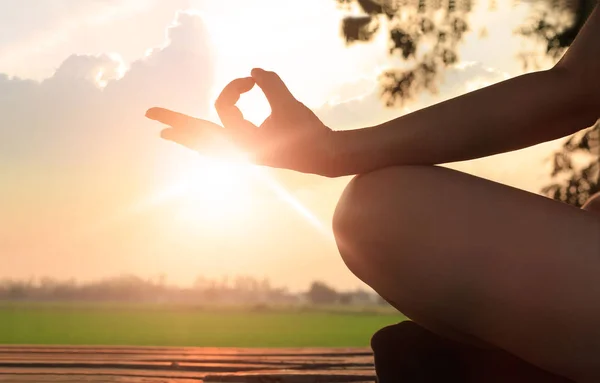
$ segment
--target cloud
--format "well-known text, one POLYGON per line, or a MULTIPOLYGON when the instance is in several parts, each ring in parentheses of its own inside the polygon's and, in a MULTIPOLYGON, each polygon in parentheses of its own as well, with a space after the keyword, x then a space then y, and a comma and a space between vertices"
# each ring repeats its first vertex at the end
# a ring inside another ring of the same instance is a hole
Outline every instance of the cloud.
POLYGON ((145 49, 159 43, 163 39, 164 26, 170 22, 175 11, 184 8, 188 0, 171 0, 167 2, 158 0, 57 0, 49 1, 21 0, 17 2, 8 0, 0 0, 0 72, 19 75, 40 80, 50 76, 65 58, 75 52, 93 54, 116 51, 128 62, 138 59, 145 49))
MULTIPOLYGON (((164 47, 155 49, 146 57, 133 63, 126 72, 123 62, 115 55, 73 55, 66 59, 50 78, 37 82, 0 75, 0 121, 1 161, 17 165, 24 161, 45 169, 49 166, 91 160, 107 155, 118 156, 131 152, 123 143, 131 144, 135 133, 141 141, 153 134, 148 130, 143 115, 146 108, 155 105, 163 105, 199 115, 207 115, 213 71, 209 47, 201 18, 182 12, 177 16, 177 23, 168 29, 168 40, 164 47), (115 149, 125 152, 115 154, 115 149)), ((152 148, 138 145, 135 150, 142 151, 152 148)))
POLYGON ((98 56, 82 55, 73 55, 66 59, 54 74, 53 79, 58 81, 83 80, 101 87, 106 86, 109 81, 116 80, 122 78, 126 69, 125 65, 118 55, 103 54, 98 56))

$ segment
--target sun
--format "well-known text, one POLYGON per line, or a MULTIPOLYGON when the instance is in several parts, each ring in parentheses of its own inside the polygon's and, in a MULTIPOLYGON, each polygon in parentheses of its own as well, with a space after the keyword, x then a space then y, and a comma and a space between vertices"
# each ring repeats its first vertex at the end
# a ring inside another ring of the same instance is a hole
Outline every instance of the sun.
POLYGON ((172 182, 168 192, 169 197, 174 203, 174 213, 177 219, 185 224, 200 225, 208 225, 213 227, 230 224, 245 218, 249 213, 252 206, 252 191, 253 166, 240 154, 237 158, 228 160, 216 159, 195 155, 187 158, 178 168, 177 174, 172 182))

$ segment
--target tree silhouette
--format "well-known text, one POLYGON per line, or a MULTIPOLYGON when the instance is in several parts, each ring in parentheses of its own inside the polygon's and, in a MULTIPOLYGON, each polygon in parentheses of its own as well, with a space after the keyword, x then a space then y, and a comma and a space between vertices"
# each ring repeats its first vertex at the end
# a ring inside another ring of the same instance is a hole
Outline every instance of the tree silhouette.
POLYGON ((560 151, 553 154, 553 170, 552 174, 555 182, 543 188, 541 192, 552 198, 578 207, 582 206, 590 196, 600 191, 600 122, 594 126, 569 138, 560 151), (583 164, 577 164, 577 159, 582 160, 583 164))
POLYGON ((425 90, 435 94, 444 68, 458 62, 457 47, 468 28, 466 17, 471 10, 472 0, 438 0, 434 1, 418 0, 336 0, 343 9, 360 11, 359 15, 348 16, 343 19, 341 29, 347 45, 363 42, 369 42, 382 28, 386 28, 389 39, 389 54, 400 57, 405 67, 385 71, 381 74, 382 94, 387 106, 401 105, 408 100, 416 98, 418 94, 425 90))
POLYGON ((545 45, 545 51, 524 51, 520 55, 525 71, 531 67, 539 70, 541 53, 557 62, 572 43, 596 5, 597 0, 547 0, 546 2, 534 4, 530 17, 516 32, 522 36, 545 45))
MULTIPOLYGON (((457 48, 468 29, 467 18, 474 1, 467 0, 335 0, 341 8, 354 12, 342 20, 341 29, 347 45, 372 41, 376 34, 385 28, 388 36, 390 55, 400 60, 399 68, 385 71, 381 75, 382 97, 387 106, 392 107, 414 99, 424 91, 437 93, 437 85, 442 79, 444 69, 458 61, 457 48)), ((598 0, 550 0, 532 5, 531 17, 515 32, 531 41, 544 43, 545 51, 521 52, 520 57, 526 70, 530 67, 539 67, 541 55, 557 61, 575 38, 598 0)), ((553 154, 553 183, 543 188, 542 193, 554 199, 580 207, 590 195, 599 190, 599 157, 598 138, 600 126, 595 126, 570 138, 559 151, 553 154), (576 160, 584 158, 584 165, 576 160)))

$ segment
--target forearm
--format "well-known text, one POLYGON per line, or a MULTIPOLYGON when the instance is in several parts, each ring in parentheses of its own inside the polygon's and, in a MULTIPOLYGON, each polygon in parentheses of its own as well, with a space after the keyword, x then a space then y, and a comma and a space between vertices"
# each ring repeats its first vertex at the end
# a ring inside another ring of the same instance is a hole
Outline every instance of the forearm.
POLYGON ((394 165, 433 165, 473 159, 519 149, 566 136, 579 130, 593 125, 598 117, 598 109, 585 100, 580 86, 575 86, 568 71, 558 68, 552 70, 537 72, 517 77, 426 108, 374 127, 356 130, 338 132, 340 142, 336 155, 341 174, 359 174, 394 165))

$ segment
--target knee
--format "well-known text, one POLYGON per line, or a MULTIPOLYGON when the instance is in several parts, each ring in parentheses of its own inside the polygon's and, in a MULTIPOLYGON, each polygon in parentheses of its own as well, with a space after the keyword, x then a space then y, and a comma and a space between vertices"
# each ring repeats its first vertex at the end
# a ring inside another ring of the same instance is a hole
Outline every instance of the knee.
POLYGON ((357 175, 348 184, 344 190, 336 206, 333 217, 333 232, 338 246, 353 238, 356 233, 360 231, 361 227, 360 206, 364 207, 369 201, 368 189, 369 179, 368 175, 357 175))
POLYGON ((353 274, 357 274, 359 260, 351 254, 356 253, 352 251, 355 238, 354 234, 360 230, 358 214, 354 207, 361 205, 366 196, 361 194, 362 185, 364 176, 355 176, 345 188, 335 208, 333 215, 333 234, 337 246, 343 261, 353 274))
MULTIPOLYGON (((398 225, 402 226, 403 211, 413 203, 408 195, 414 196, 415 178, 419 171, 419 167, 395 167, 357 176, 350 181, 337 204, 333 218, 333 232, 340 253, 344 262, 353 273, 362 279, 367 268, 372 268, 377 262, 377 257, 384 257, 386 252, 385 243, 386 236, 385 232, 391 224, 396 231, 398 225)), ((394 237, 395 247, 402 246, 401 230, 398 230, 398 237, 394 237)))
POLYGON ((343 260, 347 267, 356 275, 360 278, 365 253, 359 249, 362 247, 360 243, 364 237, 365 233, 366 219, 367 211, 373 202, 371 188, 373 177, 371 174, 355 176, 348 184, 342 194, 335 209, 332 223, 334 236, 338 249, 343 260))

